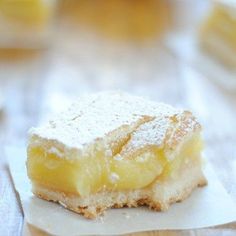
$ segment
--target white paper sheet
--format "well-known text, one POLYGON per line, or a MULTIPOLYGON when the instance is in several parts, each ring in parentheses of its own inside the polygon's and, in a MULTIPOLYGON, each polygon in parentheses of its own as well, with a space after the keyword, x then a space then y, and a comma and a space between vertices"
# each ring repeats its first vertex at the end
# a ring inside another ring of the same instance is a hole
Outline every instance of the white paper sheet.
POLYGON ((6 151, 8 158, 10 170, 15 184, 15 188, 19 193, 23 208, 26 222, 35 226, 53 235, 89 235, 93 234, 100 235, 112 235, 152 230, 177 229, 191 229, 212 226, 236 221, 236 205, 220 183, 209 164, 205 165, 205 171, 209 184, 203 188, 199 188, 187 199, 181 203, 175 204, 166 212, 156 212, 144 207, 130 209, 128 208, 108 210, 104 216, 96 220, 88 220, 77 214, 65 209, 57 204, 45 201, 33 196, 30 190, 30 184, 26 174, 25 160, 27 156, 23 148, 8 147, 6 151))

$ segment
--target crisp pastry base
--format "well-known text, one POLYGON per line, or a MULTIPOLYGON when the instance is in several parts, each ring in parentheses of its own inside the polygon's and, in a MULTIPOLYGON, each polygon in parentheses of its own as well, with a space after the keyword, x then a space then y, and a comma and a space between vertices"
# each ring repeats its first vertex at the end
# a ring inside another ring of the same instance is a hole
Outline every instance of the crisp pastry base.
POLYGON ((130 207, 136 207, 142 205, 146 205, 157 211, 166 211, 172 203, 179 202, 187 198, 196 187, 206 186, 207 182, 202 172, 200 160, 184 163, 178 172, 177 176, 173 177, 169 177, 163 180, 157 180, 149 186, 145 188, 127 191, 103 191, 83 198, 77 195, 66 194, 65 192, 54 191, 39 184, 33 183, 33 193, 39 197, 46 200, 57 202, 63 206, 75 212, 80 213, 86 217, 92 219, 104 213, 107 208, 121 208, 125 206, 130 207))

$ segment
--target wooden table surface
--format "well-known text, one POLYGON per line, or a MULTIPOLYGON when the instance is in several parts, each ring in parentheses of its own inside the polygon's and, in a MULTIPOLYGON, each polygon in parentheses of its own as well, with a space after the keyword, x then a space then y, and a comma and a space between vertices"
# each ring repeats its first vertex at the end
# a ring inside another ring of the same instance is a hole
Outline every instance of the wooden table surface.
MULTIPOLYGON (((206 141, 205 155, 212 164, 220 180, 232 198, 236 201, 236 91, 227 91, 199 73, 192 68, 180 63, 165 47, 156 45, 141 47, 136 46, 128 47, 121 45, 114 47, 107 42, 100 42, 95 45, 90 37, 73 34, 73 40, 65 37, 63 41, 59 40, 61 36, 59 32, 53 45, 50 49, 27 51, 0 50, 0 95, 3 100, 3 112, 1 112, 0 131, 0 235, 7 236, 16 236, 22 234, 23 220, 23 215, 18 196, 15 191, 6 161, 4 150, 5 145, 26 145, 28 127, 34 126, 43 120, 47 119, 48 115, 61 110, 72 100, 82 93, 107 89, 119 89, 150 97, 155 100, 167 102, 176 106, 189 108, 194 112, 204 126, 204 137, 206 141)), ((230 224, 205 229, 181 231, 164 231, 141 233, 136 235, 236 235, 236 222, 230 224)), ((27 232, 31 235, 41 235, 32 228, 27 232)))

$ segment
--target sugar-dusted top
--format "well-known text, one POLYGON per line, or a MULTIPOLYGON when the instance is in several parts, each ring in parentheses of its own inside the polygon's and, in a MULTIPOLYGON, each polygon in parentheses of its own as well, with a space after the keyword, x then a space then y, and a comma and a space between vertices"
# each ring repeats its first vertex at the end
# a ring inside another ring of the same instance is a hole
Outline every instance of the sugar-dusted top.
MULTIPOLYGON (((113 92, 102 92, 82 97, 66 111, 60 114, 46 124, 38 128, 32 128, 29 134, 38 136, 41 138, 58 142, 64 145, 68 148, 82 149, 89 144, 93 144, 95 140, 106 138, 109 134, 122 127, 140 123, 134 128, 137 129, 139 125, 141 137, 137 134, 137 144, 141 145, 140 142, 149 140, 153 138, 160 143, 164 140, 167 130, 167 126, 171 117, 176 117, 184 112, 165 104, 153 102, 136 96, 132 96, 125 93, 113 92), (148 132, 144 132, 145 128, 149 129, 148 132), (156 126, 155 124, 155 120, 159 120, 156 126)), ((132 130, 133 133, 136 130, 132 130)))

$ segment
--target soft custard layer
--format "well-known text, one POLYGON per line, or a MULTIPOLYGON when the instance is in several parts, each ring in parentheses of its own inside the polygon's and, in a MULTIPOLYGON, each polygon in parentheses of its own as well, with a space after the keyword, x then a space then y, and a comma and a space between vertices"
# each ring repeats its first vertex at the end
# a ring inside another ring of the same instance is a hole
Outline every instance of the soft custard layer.
POLYGON ((185 143, 182 147, 177 157, 176 156, 172 162, 168 161, 163 152, 163 150, 158 150, 153 147, 147 148, 145 152, 131 155, 125 158, 120 157, 118 158, 106 157, 103 152, 97 153, 96 156, 81 158, 78 160, 67 160, 58 156, 54 153, 49 153, 40 146, 29 145, 28 152, 27 168, 30 179, 34 182, 54 190, 61 191, 66 193, 77 194, 81 196, 86 196, 92 193, 95 193, 103 189, 120 191, 122 190, 143 188, 149 185, 158 178, 164 178, 174 174, 174 170, 178 168, 182 161, 190 160, 190 158, 199 158, 202 147, 202 142, 198 135, 197 135, 185 143))

